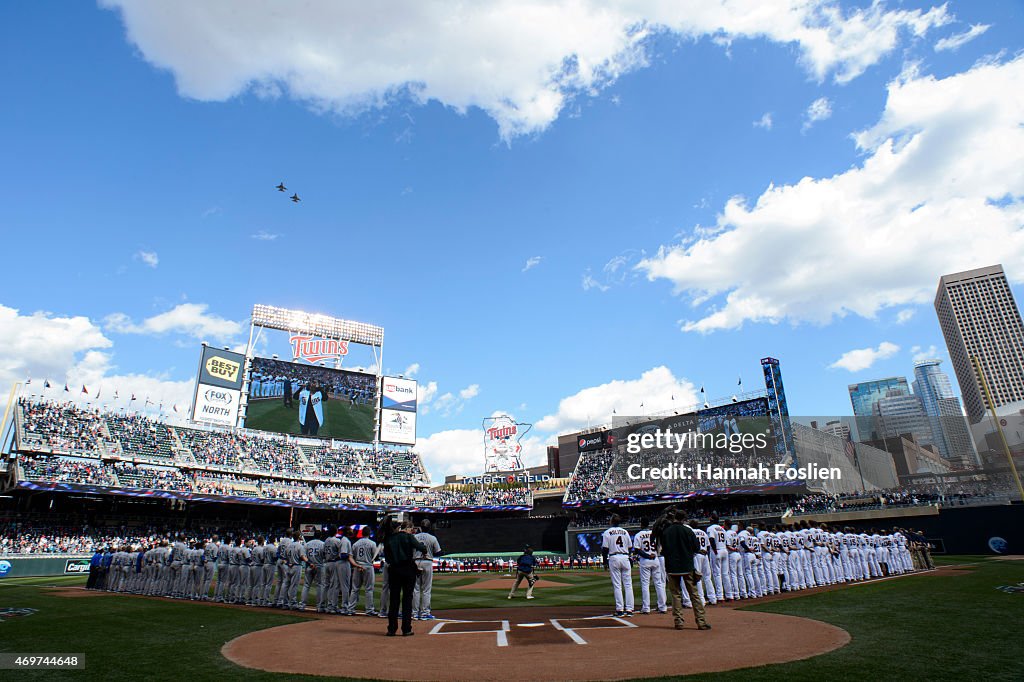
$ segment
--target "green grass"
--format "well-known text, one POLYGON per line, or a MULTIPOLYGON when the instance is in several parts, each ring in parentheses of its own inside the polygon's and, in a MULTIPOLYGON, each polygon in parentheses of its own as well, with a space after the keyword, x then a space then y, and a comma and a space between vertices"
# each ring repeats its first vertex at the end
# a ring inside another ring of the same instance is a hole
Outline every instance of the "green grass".
MULTIPOLYGON (((325 423, 318 431, 317 437, 369 441, 373 439, 373 429, 374 409, 372 405, 350 405, 348 400, 332 399, 324 403, 325 423)), ((293 400, 293 407, 285 407, 282 398, 256 400, 248 404, 246 422, 246 428, 298 435, 301 433, 298 418, 297 400, 293 400)))
MULTIPOLYGON (((852 642, 839 650, 804 661, 687 678, 703 680, 826 680, 830 679, 911 680, 1018 680, 1024 678, 1024 667, 1018 654, 1020 622, 1024 622, 1024 595, 1003 593, 995 587, 1024 581, 1024 562, 992 561, 982 557, 944 557, 951 564, 970 564, 970 569, 951 576, 921 575, 748 607, 753 610, 814 618, 840 626, 852 634, 852 642)), ((267 680, 315 679, 309 677, 267 674, 238 667, 219 656, 223 643, 246 632, 299 621, 301 616, 273 611, 253 611, 185 602, 113 596, 66 598, 47 593, 45 586, 82 584, 82 577, 30 578, 0 580, 0 607, 29 607, 39 610, 35 615, 0 623, 0 650, 8 652, 85 653, 88 668, 84 671, 18 673, 18 678, 127 680, 164 670, 183 670, 190 680, 218 679, 267 680)), ((566 583, 565 587, 542 587, 535 601, 514 600, 514 606, 609 605, 611 592, 606 572, 561 573, 548 571, 541 577, 566 583)), ((508 607, 507 587, 495 590, 460 590, 456 587, 495 576, 435 576, 434 609, 508 607)), ((738 632, 734 644, 739 647, 757 647, 738 632)), ((680 655, 707 655, 681 645, 680 655)), ((714 608, 708 618, 714 622, 714 608)))

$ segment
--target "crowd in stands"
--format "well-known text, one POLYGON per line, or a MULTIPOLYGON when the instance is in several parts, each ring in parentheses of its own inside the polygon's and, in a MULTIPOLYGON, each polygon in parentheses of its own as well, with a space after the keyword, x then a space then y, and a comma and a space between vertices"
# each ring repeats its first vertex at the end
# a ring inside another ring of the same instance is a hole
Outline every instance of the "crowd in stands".
POLYGON ((369 453, 370 449, 358 449, 348 445, 344 445, 338 448, 333 448, 329 446, 303 447, 302 450, 311 466, 313 476, 339 480, 360 480, 363 476, 364 466, 360 457, 361 453, 369 453))
POLYGON ((173 446, 172 430, 161 422, 140 414, 130 414, 126 415, 106 415, 105 420, 111 443, 118 443, 124 453, 134 457, 169 459, 173 457, 172 444, 173 446))
POLYGON ((614 452, 608 449, 581 454, 575 470, 572 475, 564 498, 565 502, 572 502, 595 498, 599 496, 598 489, 605 477, 614 459, 614 452))
POLYGON ((94 452, 98 449, 98 444, 103 435, 103 420, 98 411, 83 409, 71 403, 60 404, 56 403, 30 401, 21 397, 18 402, 23 415, 23 427, 27 438, 38 444, 57 451, 71 451, 94 452))
POLYGON ((999 486, 990 481, 966 481, 947 486, 935 483, 911 485, 859 493, 829 494, 817 494, 804 496, 792 503, 791 508, 794 514, 828 513, 842 511, 914 506, 943 505, 951 505, 962 504, 974 498, 985 498, 997 493, 999 486))
POLYGON ((273 474, 304 475, 304 468, 295 445, 275 438, 242 434, 237 434, 238 445, 244 457, 251 461, 256 470, 273 474))
POLYGON ((190 429, 176 429, 182 446, 191 452, 197 464, 221 467, 239 467, 239 451, 237 443, 233 435, 227 433, 209 432, 190 429))
POLYGON ((118 481, 122 487, 132 487, 156 490, 170 490, 187 491, 192 489, 192 477, 185 474, 175 468, 155 467, 127 462, 116 462, 112 465, 118 481))
POLYGON ((30 456, 20 458, 20 463, 26 478, 36 480, 42 480, 59 483, 74 483, 105 486, 116 486, 117 482, 112 469, 98 460, 80 459, 74 459, 62 457, 51 457, 39 458, 30 456))

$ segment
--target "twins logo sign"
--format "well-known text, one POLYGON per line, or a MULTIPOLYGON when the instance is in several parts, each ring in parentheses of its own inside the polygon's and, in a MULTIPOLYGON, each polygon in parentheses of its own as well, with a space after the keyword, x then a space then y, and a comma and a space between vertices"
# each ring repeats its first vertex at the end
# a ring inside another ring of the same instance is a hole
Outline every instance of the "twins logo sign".
POLYGON ((522 457, 522 447, 520 441, 532 427, 532 424, 519 423, 514 421, 509 415, 496 416, 483 419, 485 454, 485 473, 490 473, 502 471, 515 471, 524 469, 522 457))

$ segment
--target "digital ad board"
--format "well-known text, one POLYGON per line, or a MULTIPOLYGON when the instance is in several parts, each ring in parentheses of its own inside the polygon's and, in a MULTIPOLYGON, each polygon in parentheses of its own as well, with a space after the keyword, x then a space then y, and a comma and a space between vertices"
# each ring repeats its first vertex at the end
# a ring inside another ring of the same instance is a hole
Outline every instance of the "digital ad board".
POLYGON ((416 380, 384 376, 381 385, 381 415, 379 440, 383 442, 408 445, 414 445, 416 441, 417 391, 418 389, 416 380))
POLYGON ((224 427, 233 427, 236 423, 244 376, 245 356, 239 353, 203 346, 193 402, 191 419, 195 422, 224 427))
POLYGON ((372 441, 374 436, 374 415, 377 398, 377 378, 374 374, 339 369, 272 358, 257 357, 252 360, 249 378, 248 401, 245 424, 246 428, 284 434, 367 442, 372 441))

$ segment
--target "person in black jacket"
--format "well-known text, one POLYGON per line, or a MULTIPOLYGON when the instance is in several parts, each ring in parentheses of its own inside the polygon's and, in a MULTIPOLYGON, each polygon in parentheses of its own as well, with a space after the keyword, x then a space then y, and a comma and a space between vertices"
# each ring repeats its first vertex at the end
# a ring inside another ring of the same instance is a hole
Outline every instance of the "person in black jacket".
POLYGON ((691 528, 685 524, 686 516, 684 510, 670 509, 654 524, 653 537, 665 561, 668 584, 672 597, 672 611, 676 630, 683 630, 683 617, 682 590, 684 585, 690 598, 698 630, 708 630, 712 627, 705 620, 703 600, 698 591, 698 583, 702 576, 695 570, 694 557, 699 548, 696 536, 691 528))
POLYGON ((389 598, 387 636, 395 636, 398 629, 398 616, 400 603, 402 616, 402 636, 413 636, 412 624, 412 605, 413 591, 417 575, 417 569, 413 558, 415 549, 425 553, 427 549, 412 533, 413 528, 410 523, 400 524, 391 516, 385 518, 382 524, 383 547, 386 561, 388 565, 388 575, 390 591, 389 598))

